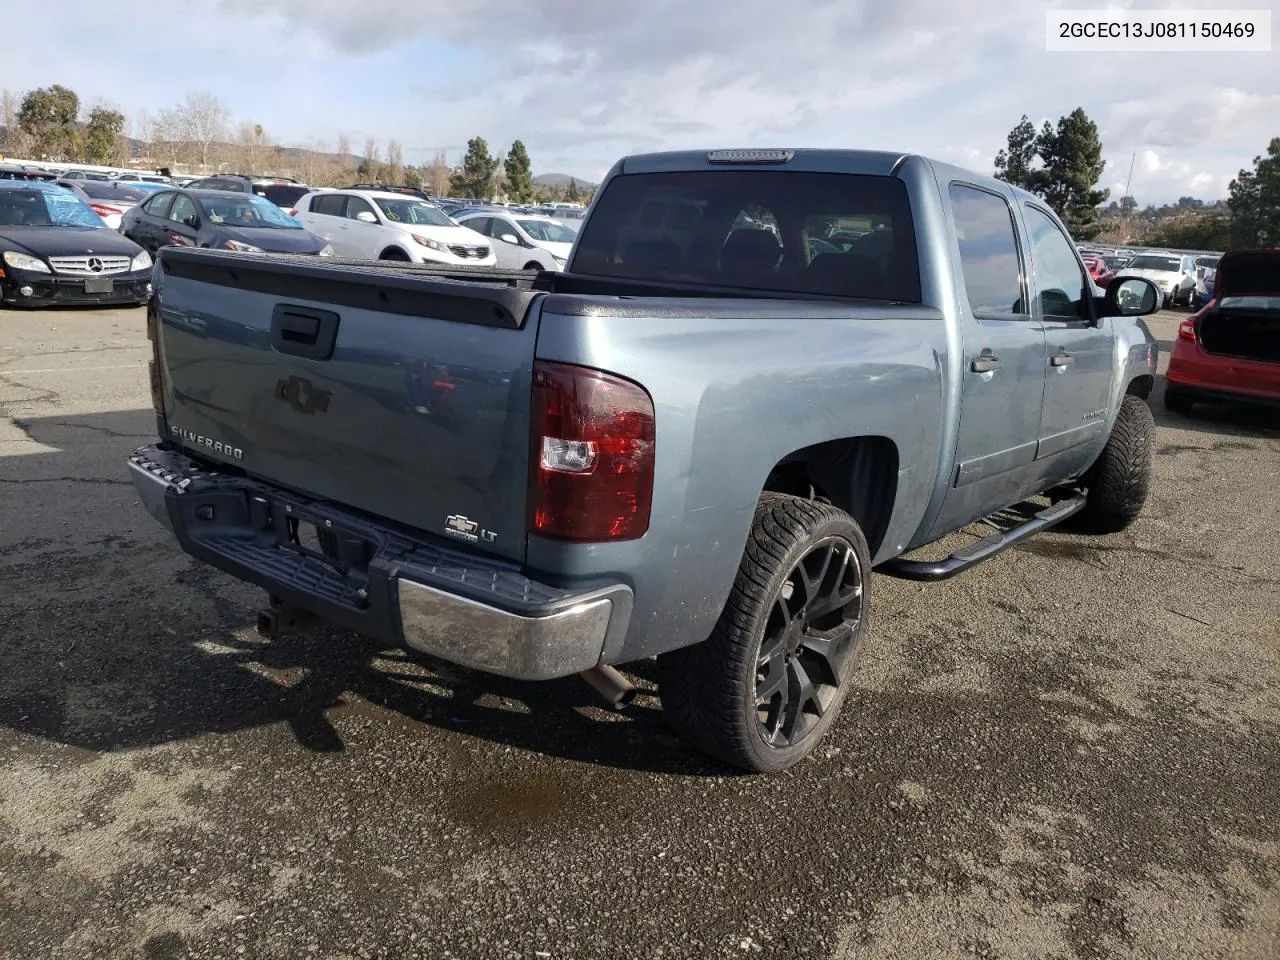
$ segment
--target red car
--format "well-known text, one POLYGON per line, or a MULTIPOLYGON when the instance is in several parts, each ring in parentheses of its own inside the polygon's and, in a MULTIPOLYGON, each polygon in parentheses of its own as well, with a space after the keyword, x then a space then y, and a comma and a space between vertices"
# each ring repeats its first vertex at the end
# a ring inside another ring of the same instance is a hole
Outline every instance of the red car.
POLYGON ((1101 257, 1084 257, 1083 262, 1097 286, 1105 290, 1110 283, 1116 274, 1101 257))
POLYGON ((1230 251, 1224 254, 1218 265, 1213 298, 1202 310, 1181 322, 1170 356, 1164 405, 1172 412, 1188 413, 1196 400, 1233 400, 1280 405, 1280 248, 1230 251))

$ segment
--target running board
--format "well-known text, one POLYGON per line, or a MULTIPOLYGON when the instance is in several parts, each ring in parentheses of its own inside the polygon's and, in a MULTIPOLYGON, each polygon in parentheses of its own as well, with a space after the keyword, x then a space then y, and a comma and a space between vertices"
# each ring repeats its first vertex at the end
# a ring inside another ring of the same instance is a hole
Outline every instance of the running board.
POLYGON ((914 560, 898 557, 888 561, 876 568, 877 572, 904 579, 916 581, 939 581, 948 579, 1014 545, 1063 521, 1083 509, 1087 498, 1078 495, 1058 502, 1036 514, 1032 518, 1005 531, 997 532, 959 549, 950 556, 940 561, 914 560))

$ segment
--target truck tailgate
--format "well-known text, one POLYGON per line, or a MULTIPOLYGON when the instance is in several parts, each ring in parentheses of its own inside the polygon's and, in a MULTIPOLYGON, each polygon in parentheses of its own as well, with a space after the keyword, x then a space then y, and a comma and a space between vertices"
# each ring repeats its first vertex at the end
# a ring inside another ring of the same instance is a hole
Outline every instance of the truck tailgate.
POLYGON ((342 504, 428 533, 448 535, 483 552, 520 560, 524 559, 531 389, 539 294, 506 282, 460 282, 422 271, 166 248, 160 260, 159 325, 168 439, 198 455, 231 464, 260 479, 342 504))

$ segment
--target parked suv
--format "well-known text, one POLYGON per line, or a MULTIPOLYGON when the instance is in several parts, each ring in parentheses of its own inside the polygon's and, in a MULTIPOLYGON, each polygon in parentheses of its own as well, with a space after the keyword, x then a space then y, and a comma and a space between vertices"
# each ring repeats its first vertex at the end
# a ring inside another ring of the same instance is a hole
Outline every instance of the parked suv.
POLYGON ((505 208, 495 207, 483 212, 470 212, 454 216, 458 223, 492 239, 498 267, 519 270, 562 270, 577 235, 552 217, 507 212, 505 208))
POLYGON ((281 208, 286 210, 292 208, 300 198, 311 191, 312 187, 287 177, 255 178, 238 174, 225 174, 199 179, 186 184, 187 188, 221 190, 254 194, 264 197, 281 208))
POLYGON ((497 261, 488 238, 453 221, 434 205, 403 194, 352 190, 329 190, 306 194, 289 213, 331 245, 337 256, 373 260, 392 260, 451 265, 494 266, 497 261))

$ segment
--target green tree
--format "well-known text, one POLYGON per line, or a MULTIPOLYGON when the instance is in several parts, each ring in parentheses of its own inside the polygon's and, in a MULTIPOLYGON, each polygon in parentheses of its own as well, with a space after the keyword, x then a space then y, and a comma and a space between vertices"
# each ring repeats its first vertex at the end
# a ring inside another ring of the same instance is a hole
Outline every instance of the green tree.
POLYGON ((1025 113, 1019 122, 1008 135, 1006 148, 999 151, 995 159, 995 177, 1025 190, 1034 190, 1036 185, 1036 175, 1038 171, 1031 169, 1037 154, 1037 133, 1025 113))
POLYGON ((519 203, 527 203, 533 200, 534 196, 533 178, 530 159, 525 146, 521 140, 515 140, 507 155, 504 167, 507 184, 507 192, 510 199, 519 203))
POLYGON ((423 184, 423 180, 421 172, 419 168, 415 166, 406 166, 403 171, 403 178, 405 186, 415 189, 422 189, 423 184))
POLYGON ((1228 207, 1231 217, 1231 246, 1240 247, 1271 246, 1280 244, 1280 136, 1269 141, 1267 156, 1255 156, 1253 171, 1242 169, 1228 187, 1228 207))
POLYGON ((580 201, 581 193, 575 179, 571 178, 568 186, 565 192, 565 199, 569 202, 575 202, 580 201))
POLYGON ((33 90, 26 95, 18 112, 19 127, 33 139, 35 152, 48 157, 70 157, 78 155, 79 132, 76 123, 80 105, 79 97, 75 92, 56 83, 50 87, 33 90))
POLYGON ((489 154, 487 143, 482 137, 475 137, 468 141, 468 149, 463 161, 462 169, 450 176, 450 190, 458 196, 486 199, 492 191, 493 180, 500 161, 489 154))
POLYGON ((104 107, 98 107, 90 112, 86 130, 85 153, 88 162, 107 165, 115 154, 117 138, 122 134, 124 126, 124 116, 117 111, 104 107))
POLYGON ((1100 228, 1097 208, 1109 198, 1110 191, 1095 189, 1105 167, 1097 128, 1080 107, 1060 119, 1055 130, 1046 122, 1037 140, 1037 151, 1045 167, 1037 175, 1038 182, 1035 192, 1042 196, 1063 220, 1074 237, 1087 240, 1096 236, 1100 228))
POLYGON ((1195 249, 1224 250, 1230 248, 1232 224, 1229 217, 1218 214, 1201 214, 1168 221, 1156 227, 1145 239, 1145 245, 1178 249, 1195 249))

